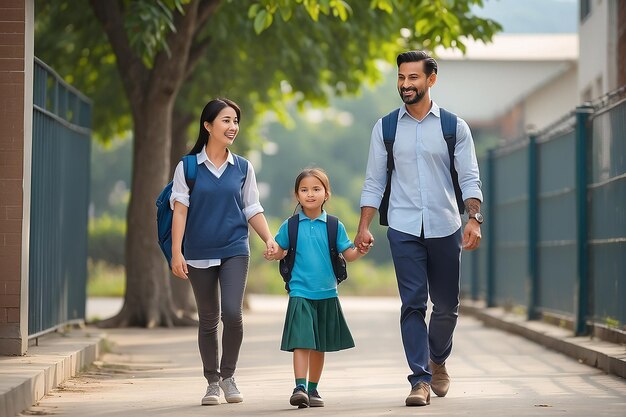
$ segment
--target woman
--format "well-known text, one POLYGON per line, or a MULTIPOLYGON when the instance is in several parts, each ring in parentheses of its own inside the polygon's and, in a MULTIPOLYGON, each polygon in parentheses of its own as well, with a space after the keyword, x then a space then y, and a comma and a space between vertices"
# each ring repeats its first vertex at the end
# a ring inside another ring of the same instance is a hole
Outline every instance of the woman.
POLYGON ((198 342, 208 388, 201 402, 202 405, 218 405, 221 388, 228 403, 244 401, 233 379, 243 335, 242 306, 249 260, 248 222, 266 244, 267 252, 274 252, 276 247, 259 201, 259 195, 254 171, 250 162, 228 150, 239 130, 240 110, 235 103, 227 99, 215 99, 206 104, 201 114, 198 140, 189 154, 196 156, 198 166, 196 180, 191 194, 185 180, 182 161, 176 167, 170 203, 174 211, 172 227, 172 271, 177 277, 190 280, 198 308, 199 320, 198 342), (220 315, 223 323, 222 350, 221 360, 218 353, 218 326, 220 315))

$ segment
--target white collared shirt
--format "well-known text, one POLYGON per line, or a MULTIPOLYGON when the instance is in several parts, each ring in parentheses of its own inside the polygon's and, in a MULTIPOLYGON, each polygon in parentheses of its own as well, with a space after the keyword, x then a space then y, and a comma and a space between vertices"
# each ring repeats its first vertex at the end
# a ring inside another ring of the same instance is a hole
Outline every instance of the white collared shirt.
MULTIPOLYGON (((243 212, 247 220, 264 211, 260 203, 258 190, 255 173, 252 164, 248 162, 247 176, 242 189, 243 212)), ((173 211, 175 201, 177 201, 189 208, 189 188, 187 185, 184 174, 183 162, 179 161, 174 173, 173 184, 170 200, 170 205, 173 211)), ((205 147, 203 147, 200 153, 196 154, 197 164, 205 164, 209 171, 218 178, 223 174, 229 164, 234 165, 234 158, 231 152, 227 149, 228 155, 226 160, 220 167, 216 167, 213 163, 207 156, 205 147)), ((221 259, 209 259, 207 260, 188 260, 187 264, 195 268, 207 268, 221 264, 221 259)))

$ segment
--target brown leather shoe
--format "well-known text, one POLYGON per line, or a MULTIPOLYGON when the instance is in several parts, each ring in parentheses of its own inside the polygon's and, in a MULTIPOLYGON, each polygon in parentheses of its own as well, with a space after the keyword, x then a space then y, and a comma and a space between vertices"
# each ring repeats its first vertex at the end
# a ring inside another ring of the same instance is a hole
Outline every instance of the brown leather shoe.
POLYGON ((448 374, 444 363, 439 365, 430 360, 429 363, 430 369, 432 374, 432 378, 431 382, 432 390, 436 395, 440 397, 444 397, 448 392, 450 385, 450 378, 448 374))
POLYGON ((412 389, 409 395, 406 399, 406 406, 424 406, 430 404, 430 387, 427 383, 423 382, 418 382, 412 389))

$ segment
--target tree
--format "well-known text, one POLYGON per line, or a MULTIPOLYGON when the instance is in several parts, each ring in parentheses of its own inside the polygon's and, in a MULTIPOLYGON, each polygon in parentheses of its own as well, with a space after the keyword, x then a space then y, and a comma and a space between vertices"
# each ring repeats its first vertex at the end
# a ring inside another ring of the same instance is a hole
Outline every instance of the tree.
MULTIPOLYGON (((188 323, 176 315, 165 264, 154 240, 154 200, 171 174, 171 161, 178 160, 186 135, 177 131, 196 118, 208 97, 222 95, 238 101, 243 107, 243 126, 254 126, 259 117, 269 109, 287 122, 286 103, 294 99, 301 106, 305 103, 324 104, 331 92, 339 95, 356 93, 364 82, 376 82, 380 77, 376 59, 390 60, 397 52, 412 47, 452 46, 463 49, 462 35, 488 41, 499 26, 493 21, 477 18, 469 8, 482 0, 371 0, 368 4, 362 1, 322 0, 160 0, 90 1, 92 14, 79 9, 71 2, 42 2, 48 33, 62 33, 67 54, 51 54, 46 60, 56 68, 73 65, 68 55, 78 56, 82 65, 74 74, 74 84, 91 96, 96 104, 95 129, 106 134, 132 124, 134 141, 131 195, 127 217, 126 265, 127 287, 123 310, 106 324, 116 326, 169 326, 188 323), (172 135, 175 139, 176 157, 171 157, 172 135), (102 25, 103 33, 94 23, 95 19, 102 25)), ((51 51, 59 51, 58 46, 50 45, 51 51)))

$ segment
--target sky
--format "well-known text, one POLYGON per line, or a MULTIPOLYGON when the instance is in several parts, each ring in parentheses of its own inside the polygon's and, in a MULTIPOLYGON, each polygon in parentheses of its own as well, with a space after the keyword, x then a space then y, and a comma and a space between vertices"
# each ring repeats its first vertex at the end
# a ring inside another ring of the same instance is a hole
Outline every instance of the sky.
POLYGON ((576 33, 578 29, 578 0, 484 0, 483 8, 473 7, 478 16, 492 18, 504 26, 504 33, 576 33))

